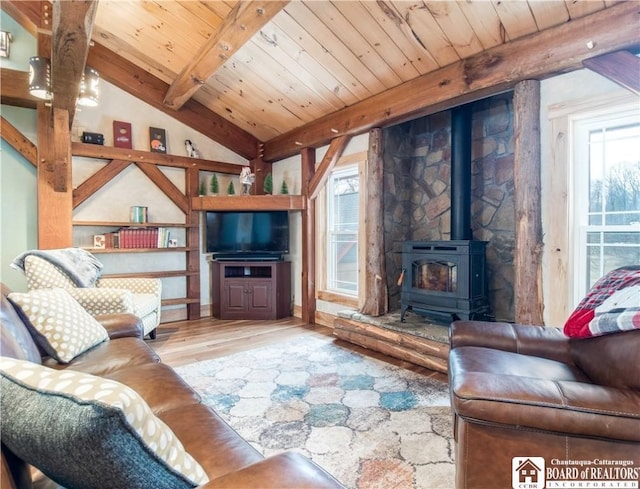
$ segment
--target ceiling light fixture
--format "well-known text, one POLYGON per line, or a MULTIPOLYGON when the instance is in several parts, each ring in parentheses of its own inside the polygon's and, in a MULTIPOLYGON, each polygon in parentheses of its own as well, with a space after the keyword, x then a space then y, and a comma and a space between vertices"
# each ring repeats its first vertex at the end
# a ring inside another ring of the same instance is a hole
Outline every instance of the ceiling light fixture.
MULTIPOLYGON (((45 100, 51 100, 53 96, 50 59, 43 57, 35 56, 30 58, 29 63, 29 93, 35 97, 45 100)), ((86 67, 81 79, 77 101, 79 105, 90 107, 94 107, 98 105, 99 95, 99 86, 100 76, 97 70, 90 67, 86 67)))
POLYGON ((77 103, 84 106, 94 107, 98 105, 99 93, 99 86, 100 74, 94 69, 86 66, 80 85, 79 97, 77 103))
POLYGON ((51 67, 49 59, 43 57, 35 56, 30 58, 29 63, 29 91, 31 95, 44 100, 52 100, 51 77, 51 67))

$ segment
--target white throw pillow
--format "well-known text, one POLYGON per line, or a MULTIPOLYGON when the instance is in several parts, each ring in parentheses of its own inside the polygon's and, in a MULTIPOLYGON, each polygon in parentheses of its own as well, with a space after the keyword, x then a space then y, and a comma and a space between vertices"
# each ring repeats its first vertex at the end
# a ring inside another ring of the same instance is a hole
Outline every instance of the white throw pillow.
POLYGON ((11 293, 8 297, 17 307, 26 320, 25 322, 30 329, 34 338, 43 349, 60 363, 69 363, 73 358, 94 346, 108 339, 108 334, 105 328, 99 323, 66 291, 62 289, 42 289, 31 291, 27 293, 11 293))

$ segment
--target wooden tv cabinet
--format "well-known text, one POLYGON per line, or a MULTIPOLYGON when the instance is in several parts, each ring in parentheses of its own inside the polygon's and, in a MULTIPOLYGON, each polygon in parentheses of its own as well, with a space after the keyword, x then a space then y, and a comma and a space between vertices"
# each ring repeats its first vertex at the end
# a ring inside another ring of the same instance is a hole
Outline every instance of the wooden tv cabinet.
POLYGON ((211 260, 211 300, 213 316, 222 319, 278 319, 291 315, 291 263, 286 261, 223 261, 211 260))

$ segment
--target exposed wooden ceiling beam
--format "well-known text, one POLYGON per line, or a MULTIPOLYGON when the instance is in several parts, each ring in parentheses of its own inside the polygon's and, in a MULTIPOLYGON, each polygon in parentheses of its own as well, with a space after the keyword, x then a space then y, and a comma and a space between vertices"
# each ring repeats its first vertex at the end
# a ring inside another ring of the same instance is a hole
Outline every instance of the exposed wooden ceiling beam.
POLYGON ((4 117, 0 116, 0 130, 2 139, 3 139, 18 152, 30 163, 35 167, 37 167, 37 149, 35 145, 7 120, 4 117))
POLYGON ((342 155, 345 148, 351 138, 346 136, 339 136, 332 140, 327 152, 324 157, 313 176, 310 182, 308 192, 308 199, 315 199, 318 195, 320 191, 324 186, 333 168, 342 155))
POLYGON ((267 23, 290 2, 288 1, 260 0, 238 2, 230 12, 216 32, 206 42, 173 82, 169 88, 164 99, 164 104, 175 110, 180 109, 184 104, 214 73, 267 23))
POLYGON ((605 77, 640 96, 640 58, 627 51, 618 51, 615 52, 584 60, 583 65, 587 68, 605 77))
POLYGON ((622 2, 614 6, 556 27, 496 47, 412 80, 265 142, 264 160, 276 161, 298 153, 301 147, 318 147, 326 144, 337 135, 358 135, 374 127, 382 127, 440 111, 512 88, 519 81, 526 79, 542 79, 556 74, 582 68, 582 60, 640 44, 640 30, 638 26, 640 2, 622 2))
POLYGON ((255 137, 216 114, 201 104, 193 100, 188 100, 180 111, 175 111, 166 107, 163 103, 164 97, 168 87, 166 83, 102 46, 96 43, 89 51, 88 63, 100 72, 101 78, 176 119, 249 160, 257 156, 259 142, 255 137))
POLYGON ((97 0, 77 0, 73 1, 54 1, 52 17, 51 79, 53 95, 52 107, 66 110, 69 114, 69 124, 72 124, 76 108, 76 103, 88 53, 95 16, 97 9, 97 0))

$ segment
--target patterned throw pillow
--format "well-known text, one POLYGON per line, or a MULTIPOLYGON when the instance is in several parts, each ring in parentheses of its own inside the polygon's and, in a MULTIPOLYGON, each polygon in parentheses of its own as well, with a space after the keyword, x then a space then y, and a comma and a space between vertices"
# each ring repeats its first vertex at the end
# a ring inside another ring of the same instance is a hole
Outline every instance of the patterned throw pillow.
POLYGON ((117 488, 140 489, 172 489, 189 488, 206 483, 208 479, 202 468, 186 451, 173 432, 155 416, 143 399, 132 389, 117 382, 68 369, 60 371, 28 362, 0 356, 1 390, 0 407, 2 412, 1 427, 2 442, 21 459, 37 468, 57 483, 69 489, 117 488))
POLYGON ((55 265, 44 259, 38 256, 28 255, 24 261, 24 270, 29 290, 52 288, 58 288, 71 289, 76 287, 73 281, 55 265))
POLYGON ((69 363, 73 358, 94 346, 108 339, 108 334, 104 327, 82 308, 79 303, 72 298, 68 292, 62 289, 42 289, 24 293, 12 293, 8 296, 10 301, 14 303, 25 318, 25 322, 30 329, 37 343, 51 356, 61 363, 69 363))
POLYGON ((564 326, 564 332, 568 337, 582 338, 600 335, 625 330, 640 329, 640 297, 635 286, 640 285, 640 266, 632 265, 612 270, 598 280, 569 317, 564 326))

